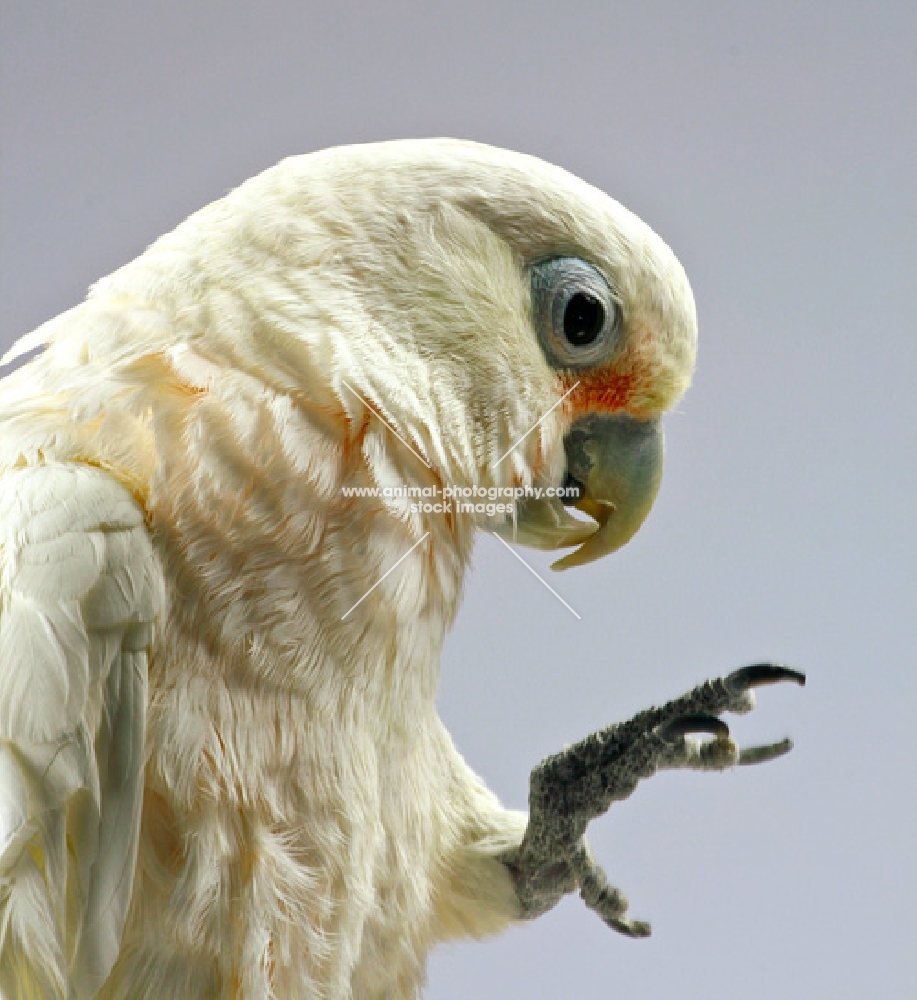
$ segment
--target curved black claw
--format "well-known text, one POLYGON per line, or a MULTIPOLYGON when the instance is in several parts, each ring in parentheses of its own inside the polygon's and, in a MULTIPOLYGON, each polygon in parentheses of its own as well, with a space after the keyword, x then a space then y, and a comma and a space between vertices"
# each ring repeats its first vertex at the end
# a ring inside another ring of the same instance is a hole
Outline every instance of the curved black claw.
POLYGON ((774 744, 752 746, 740 749, 737 765, 753 765, 769 761, 789 753, 793 748, 793 742, 790 738, 786 738, 774 744))
POLYGON ((635 939, 645 938, 651 936, 652 930, 649 922, 638 920, 630 920, 626 918, 610 918, 605 920, 605 923, 614 930, 628 937, 635 939))
POLYGON ((727 724, 716 716, 711 714, 699 712, 682 715, 659 726, 656 731, 661 738, 670 742, 680 737, 697 733, 703 733, 712 735, 718 739, 726 739, 729 735, 729 729, 727 724))
POLYGON ((792 668, 781 665, 768 663, 760 663, 738 669, 727 676, 724 680, 728 689, 736 695, 756 687, 787 681, 792 681, 804 687, 806 681, 805 674, 792 668))

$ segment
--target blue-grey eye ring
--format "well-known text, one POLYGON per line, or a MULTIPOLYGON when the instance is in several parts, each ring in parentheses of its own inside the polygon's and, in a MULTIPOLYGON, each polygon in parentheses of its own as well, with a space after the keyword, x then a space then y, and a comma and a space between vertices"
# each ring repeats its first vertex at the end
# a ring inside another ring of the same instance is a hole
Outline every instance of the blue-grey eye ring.
POLYGON ((595 267, 578 258, 566 257, 546 260, 533 266, 531 285, 534 323, 541 343, 549 362, 559 367, 584 368, 606 359, 612 352, 617 342, 620 325, 620 308, 605 278, 595 267))

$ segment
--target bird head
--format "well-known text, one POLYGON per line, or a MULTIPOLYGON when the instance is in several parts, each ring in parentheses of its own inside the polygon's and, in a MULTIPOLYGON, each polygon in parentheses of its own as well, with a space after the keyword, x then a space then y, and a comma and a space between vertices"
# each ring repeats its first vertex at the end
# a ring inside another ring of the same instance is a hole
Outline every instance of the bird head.
POLYGON ((457 140, 420 140, 347 147, 305 158, 326 224, 335 229, 334 259, 328 263, 328 278, 354 289, 360 312, 346 345, 349 380, 447 481, 490 487, 536 487, 565 495, 525 496, 497 530, 524 544, 549 549, 577 546, 554 566, 561 569, 590 561, 625 545, 645 519, 660 486, 663 455, 662 414, 674 404, 690 382, 696 351, 696 313, 689 283, 674 253, 645 223, 607 195, 563 170, 530 156, 457 140), (569 514, 569 505, 587 514, 589 522, 569 514))

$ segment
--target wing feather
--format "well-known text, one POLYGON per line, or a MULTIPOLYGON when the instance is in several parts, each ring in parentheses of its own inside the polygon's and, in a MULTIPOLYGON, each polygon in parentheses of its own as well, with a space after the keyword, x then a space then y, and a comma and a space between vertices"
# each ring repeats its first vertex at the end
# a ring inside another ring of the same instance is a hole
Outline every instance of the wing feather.
POLYGON ((149 644, 163 598, 162 578, 139 507, 123 486, 102 470, 78 465, 46 465, 12 470, 0 475, 0 996, 16 1000, 34 997, 89 998, 100 989, 116 957, 133 884, 142 797, 149 644))

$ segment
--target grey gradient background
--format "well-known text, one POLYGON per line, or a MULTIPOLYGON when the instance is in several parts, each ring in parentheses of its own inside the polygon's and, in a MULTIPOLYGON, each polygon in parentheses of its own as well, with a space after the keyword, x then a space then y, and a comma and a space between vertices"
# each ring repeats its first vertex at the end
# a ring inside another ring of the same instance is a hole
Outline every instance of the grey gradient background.
MULTIPOLYGON (((542 155, 609 191, 656 227, 681 256, 695 288, 701 324, 699 368, 693 388, 668 421, 668 473, 655 511, 633 543, 613 558, 549 580, 583 617, 579 622, 492 539, 481 540, 460 619, 446 647, 440 705, 459 747, 508 805, 524 806, 530 766, 566 742, 745 662, 776 657, 807 669, 808 688, 763 692, 757 712, 733 725, 744 741, 794 734, 795 753, 767 767, 722 775, 667 774, 654 779, 590 830, 596 852, 655 931, 644 943, 618 938, 572 898, 535 923, 488 942, 444 946, 431 959, 427 998, 507 998, 912 998, 917 995, 915 892, 915 473, 917 358, 915 282, 915 66, 917 10, 912 3, 505 3, 501 4, 79 3, 3 0, 0 27, 0 198, 0 341, 3 345, 80 299, 87 287, 206 202, 285 155, 345 142, 439 133, 474 138, 542 155)), ((548 557, 522 550, 546 574, 548 557)))

